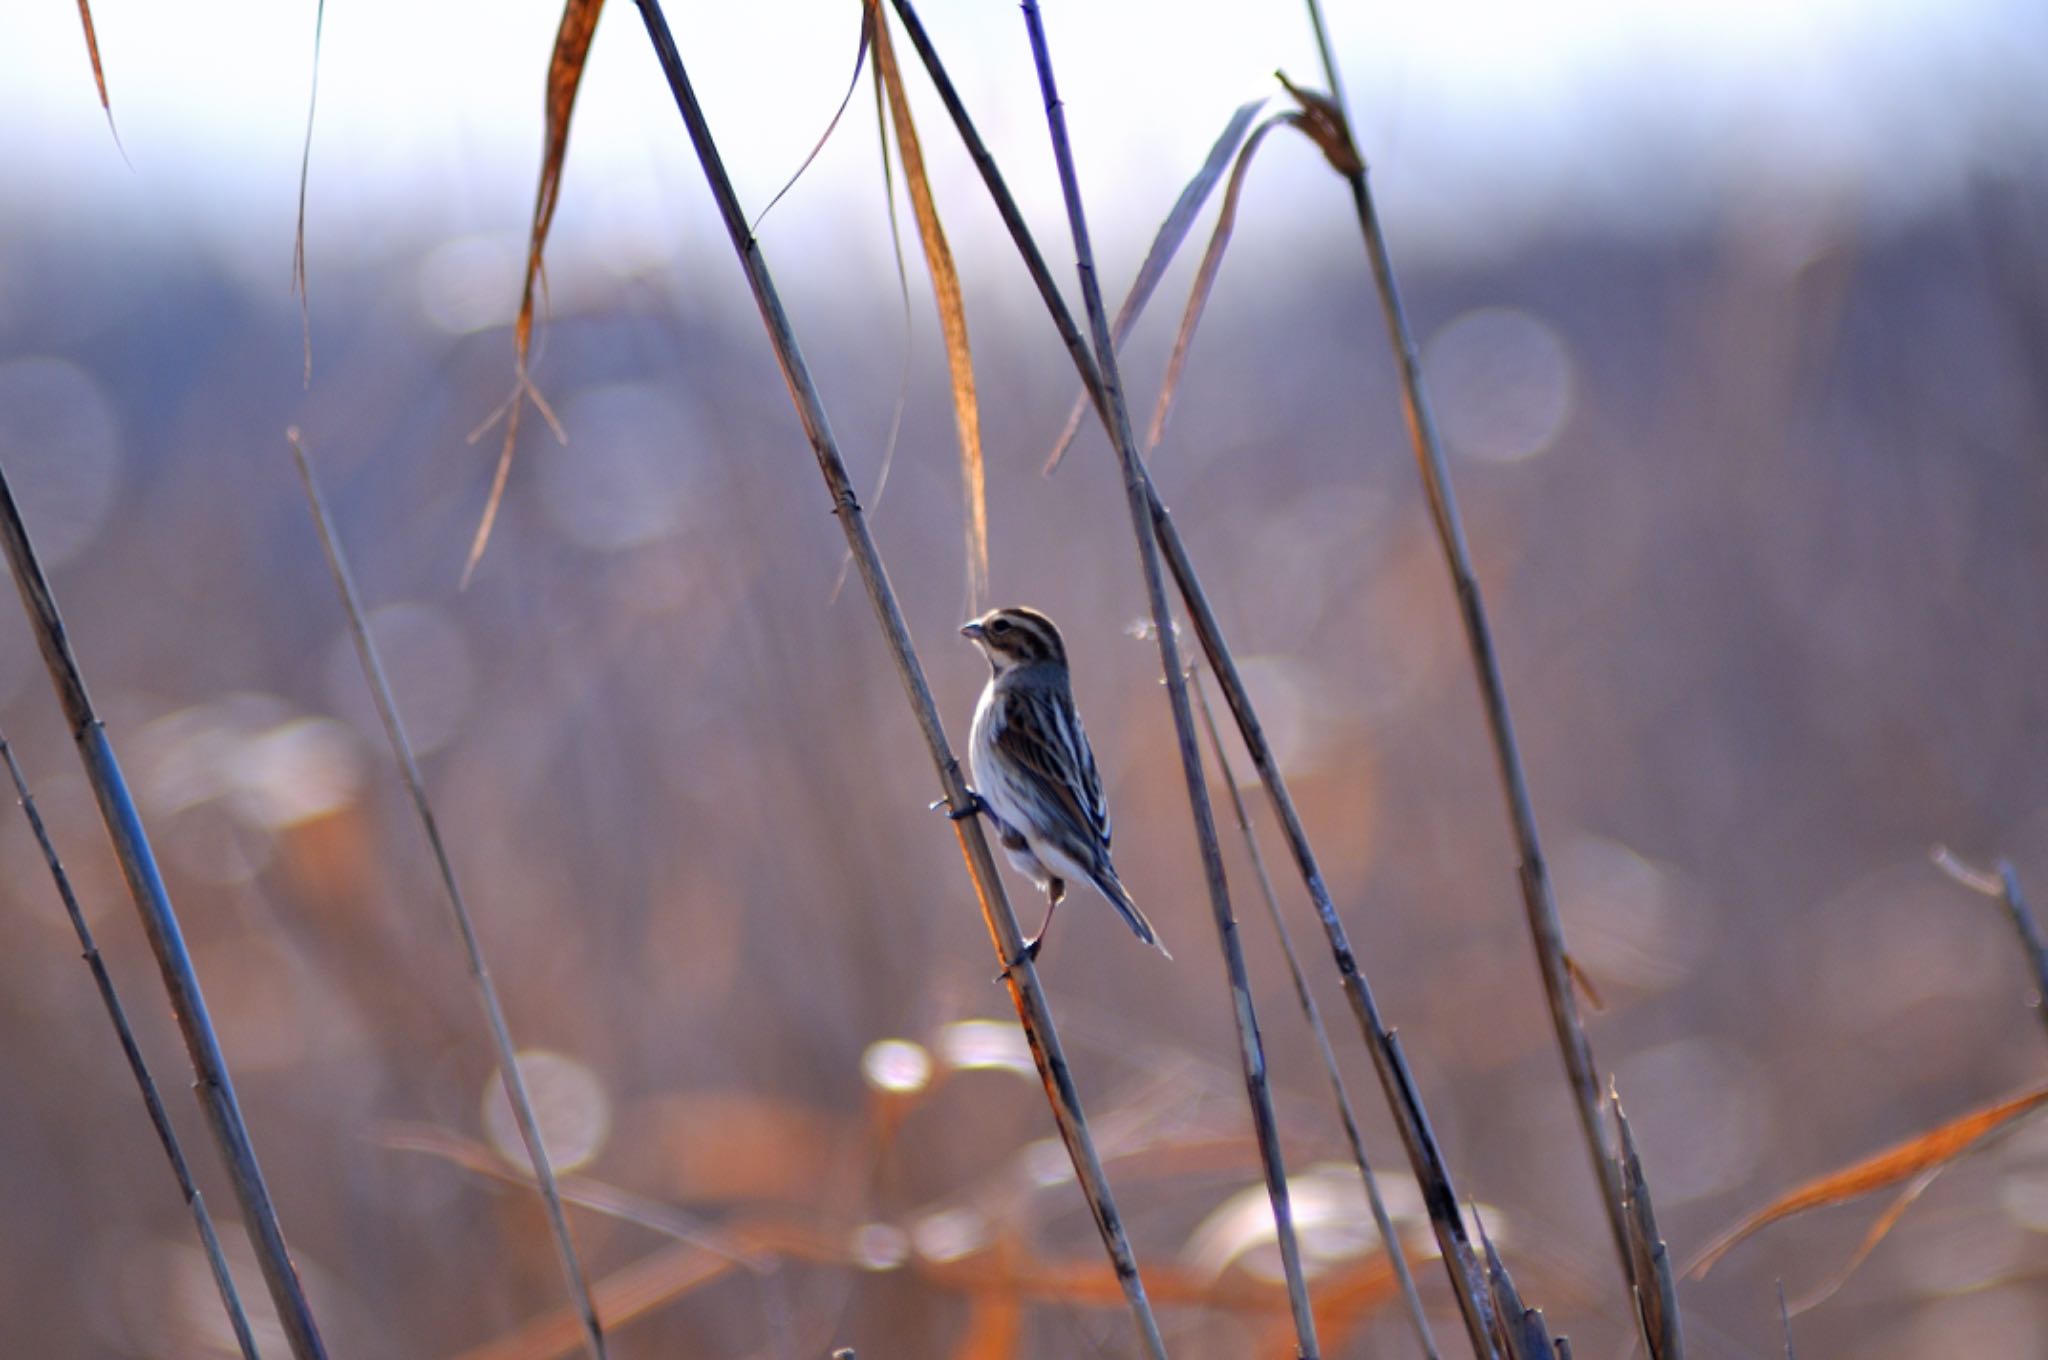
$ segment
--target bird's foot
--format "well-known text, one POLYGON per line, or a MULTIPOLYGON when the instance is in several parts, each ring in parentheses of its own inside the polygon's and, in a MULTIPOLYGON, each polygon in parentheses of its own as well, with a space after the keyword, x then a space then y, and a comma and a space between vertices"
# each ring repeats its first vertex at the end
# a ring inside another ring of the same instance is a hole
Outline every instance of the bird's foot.
POLYGON ((1043 932, 1040 936, 1026 941, 1017 957, 1009 962, 993 981, 999 984, 1008 981, 1015 969, 1026 962, 1035 962, 1040 952, 1043 941, 1043 932))
POLYGON ((959 821, 990 811, 988 803, 976 792, 970 788, 967 792, 967 802, 964 808, 955 808, 947 796, 934 801, 929 805, 930 809, 936 811, 943 808, 949 820, 959 821))

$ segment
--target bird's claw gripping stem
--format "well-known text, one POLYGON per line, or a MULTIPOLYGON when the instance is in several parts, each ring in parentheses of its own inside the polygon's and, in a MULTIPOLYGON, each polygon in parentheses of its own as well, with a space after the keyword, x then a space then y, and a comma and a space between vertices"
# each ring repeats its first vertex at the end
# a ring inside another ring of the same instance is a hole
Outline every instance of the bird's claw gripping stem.
POLYGON ((967 795, 967 805, 962 808, 954 808, 949 797, 943 797, 929 804, 931 810, 945 809, 949 820, 960 821, 989 811, 987 803, 976 791, 969 789, 967 795))

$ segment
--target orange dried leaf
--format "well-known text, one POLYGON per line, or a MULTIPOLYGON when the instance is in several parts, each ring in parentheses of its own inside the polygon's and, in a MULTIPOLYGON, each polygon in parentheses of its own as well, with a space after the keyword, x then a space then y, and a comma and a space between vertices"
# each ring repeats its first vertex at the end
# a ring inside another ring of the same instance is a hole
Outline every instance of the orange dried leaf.
POLYGON ((978 610, 987 592, 988 541, 985 481, 975 382, 964 307, 957 271, 935 205, 922 157, 921 146, 887 28, 880 15, 877 0, 865 0, 874 16, 875 75, 885 89, 898 155, 912 203, 931 279, 948 359, 966 505, 965 526, 970 602, 978 610))
POLYGON ((1953 1161, 2048 1102, 2047 1085, 1969 1113, 1842 1170, 1810 1180, 1742 1220, 1710 1243, 1688 1267, 1686 1274, 1697 1277, 1705 1274, 1734 1246, 1771 1224, 1813 1208, 1837 1204, 1905 1182, 1953 1161))
POLYGON ((464 582, 472 574, 488 542, 510 470, 524 400, 530 396, 559 439, 565 437, 558 423, 532 386, 528 377, 537 284, 543 280, 542 256, 557 204, 571 120, 595 27, 603 7, 603 0, 565 0, 548 71, 545 100, 544 155, 529 232, 529 245, 519 311, 515 324, 515 378, 513 391, 503 412, 506 424, 501 451, 485 507, 464 567, 464 582))

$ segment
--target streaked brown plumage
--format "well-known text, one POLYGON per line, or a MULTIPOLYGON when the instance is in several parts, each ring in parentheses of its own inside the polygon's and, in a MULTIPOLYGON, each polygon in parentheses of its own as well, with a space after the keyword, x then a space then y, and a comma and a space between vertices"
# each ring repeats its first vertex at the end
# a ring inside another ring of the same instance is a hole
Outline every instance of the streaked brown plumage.
MULTIPOLYGON (((996 608, 960 630, 983 649, 993 672, 976 709, 969 746, 970 765, 978 795, 1013 863, 1048 894, 1047 925, 1070 880, 1079 879, 1094 885, 1140 939, 1166 953, 1154 929, 1123 886, 1110 857, 1111 824, 1099 774, 1072 695, 1065 645, 1049 617, 1032 608, 996 608)), ((1025 948, 1034 957, 1044 936, 1044 925, 1025 948)))

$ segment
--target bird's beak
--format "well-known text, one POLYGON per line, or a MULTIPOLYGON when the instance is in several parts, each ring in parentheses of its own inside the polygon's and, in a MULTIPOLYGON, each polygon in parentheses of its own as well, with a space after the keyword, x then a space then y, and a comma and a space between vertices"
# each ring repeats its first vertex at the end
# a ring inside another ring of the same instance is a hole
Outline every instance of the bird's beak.
POLYGON ((959 631, 961 635, 977 642, 982 639, 984 630, 983 625, 979 620, 971 620, 960 627, 959 631))

